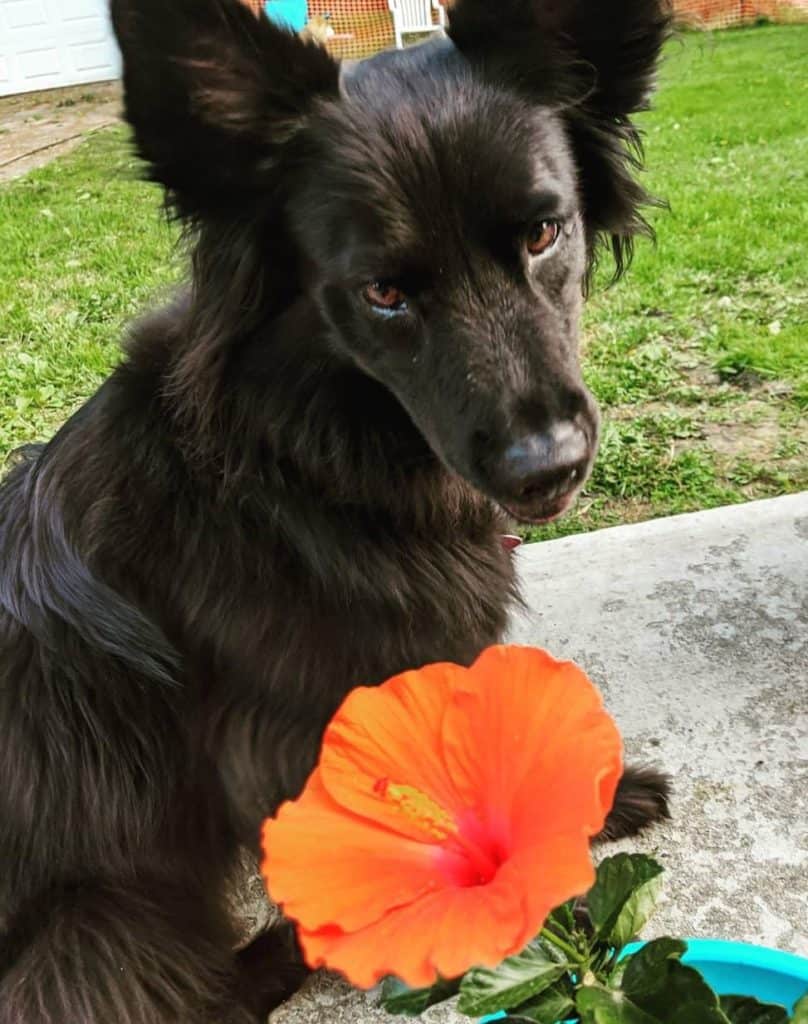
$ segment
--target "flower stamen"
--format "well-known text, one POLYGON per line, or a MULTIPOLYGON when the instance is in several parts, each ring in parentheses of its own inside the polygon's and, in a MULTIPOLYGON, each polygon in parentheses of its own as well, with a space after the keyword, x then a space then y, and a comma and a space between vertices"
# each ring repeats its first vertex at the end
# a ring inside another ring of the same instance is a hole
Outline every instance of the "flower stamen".
POLYGON ((416 788, 405 784, 392 783, 389 779, 384 778, 376 781, 373 788, 375 793, 384 800, 396 806, 399 811, 432 838, 442 841, 458 833, 458 827, 451 815, 429 796, 416 788))

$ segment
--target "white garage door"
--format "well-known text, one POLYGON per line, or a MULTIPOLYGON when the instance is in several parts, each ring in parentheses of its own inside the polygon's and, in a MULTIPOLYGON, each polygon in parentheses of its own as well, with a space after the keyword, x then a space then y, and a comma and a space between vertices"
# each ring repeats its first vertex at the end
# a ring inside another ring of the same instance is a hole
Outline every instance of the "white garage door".
POLYGON ((109 22, 106 0, 0 0, 0 95, 99 81, 117 77, 120 70, 119 55, 109 22))

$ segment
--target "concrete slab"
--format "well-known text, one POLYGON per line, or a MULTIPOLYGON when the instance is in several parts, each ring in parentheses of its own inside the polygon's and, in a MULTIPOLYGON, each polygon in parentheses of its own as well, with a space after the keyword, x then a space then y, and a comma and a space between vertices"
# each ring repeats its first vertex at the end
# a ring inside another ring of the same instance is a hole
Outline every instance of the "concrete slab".
POLYGON ((808 493, 589 534, 527 549, 520 562, 530 610, 513 628, 514 639, 541 645, 579 662, 602 689, 624 735, 629 756, 662 765, 675 777, 674 821, 641 841, 621 845, 654 853, 666 866, 668 899, 652 930, 764 943, 808 955, 808 493))
MULTIPOLYGON (((667 866, 666 899, 648 934, 714 936, 762 943, 808 955, 808 493, 804 494, 598 532, 523 548, 517 554, 528 610, 513 623, 512 640, 546 647, 556 655, 576 659, 599 685, 623 732, 630 758, 662 765, 675 777, 674 821, 641 840, 618 845, 651 853, 667 866)), ((366 996, 322 975, 270 1019, 275 1024, 381 1024, 393 1019, 373 1008, 366 996)), ((437 1008, 423 1018, 433 1024, 459 1024, 464 1020, 450 1008, 437 1008)))
POLYGON ((75 148, 90 133, 120 121, 122 105, 121 82, 102 82, 0 98, 0 183, 26 174, 75 148))

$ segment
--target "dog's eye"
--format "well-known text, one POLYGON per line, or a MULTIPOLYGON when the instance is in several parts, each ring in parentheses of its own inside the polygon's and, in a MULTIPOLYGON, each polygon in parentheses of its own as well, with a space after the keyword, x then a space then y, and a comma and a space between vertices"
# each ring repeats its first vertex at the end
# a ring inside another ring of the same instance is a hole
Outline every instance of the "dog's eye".
POLYGON ((560 233, 560 224, 556 221, 544 220, 537 223, 529 230, 527 238, 527 248, 529 253, 534 256, 538 256, 550 249, 556 242, 560 233))
POLYGON ((388 281, 374 281, 363 288, 363 296, 370 305, 379 310, 390 312, 398 312, 407 310, 407 300, 404 292, 393 283, 388 281))

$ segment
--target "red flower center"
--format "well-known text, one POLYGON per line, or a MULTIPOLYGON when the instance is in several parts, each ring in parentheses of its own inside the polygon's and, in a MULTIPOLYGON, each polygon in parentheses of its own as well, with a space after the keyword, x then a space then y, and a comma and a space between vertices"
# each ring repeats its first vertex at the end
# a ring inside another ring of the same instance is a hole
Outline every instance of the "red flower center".
POLYGON ((492 882, 502 865, 509 858, 509 851, 505 842, 490 826, 484 826, 473 812, 466 812, 458 823, 458 832, 444 843, 439 860, 442 868, 453 883, 460 887, 484 886, 492 882))

